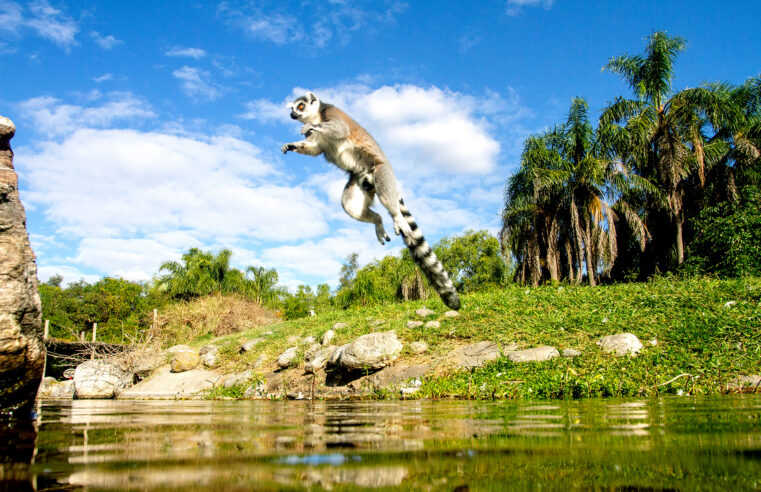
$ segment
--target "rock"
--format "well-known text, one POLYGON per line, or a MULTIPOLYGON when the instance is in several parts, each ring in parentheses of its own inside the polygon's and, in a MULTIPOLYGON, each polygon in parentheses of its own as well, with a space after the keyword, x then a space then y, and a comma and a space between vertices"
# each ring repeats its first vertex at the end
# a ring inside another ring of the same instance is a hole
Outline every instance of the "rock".
POLYGON ((412 329, 417 328, 423 325, 423 322, 421 321, 407 321, 406 325, 408 329, 412 329))
POLYGON ((133 377, 132 373, 127 370, 118 363, 102 360, 90 360, 84 362, 77 367, 73 378, 76 397, 80 399, 103 399, 114 398, 115 394, 130 385, 133 377))
POLYGON ((191 352, 195 353, 195 352, 192 348, 187 345, 181 344, 177 345, 175 345, 167 349, 167 352, 171 354, 176 354, 182 352, 191 352))
POLYGON ((298 336, 291 336, 287 338, 287 343, 290 345, 297 345, 301 343, 301 338, 298 336))
POLYGON ((533 362, 548 360, 560 356, 559 352, 554 347, 548 346, 542 346, 529 349, 506 352, 507 357, 514 363, 533 362))
POLYGON ((304 360, 307 361, 311 361, 316 354, 323 348, 320 344, 314 343, 308 347, 304 350, 304 360))
POLYGON ((335 336, 335 331, 331 329, 329 329, 324 333, 320 339, 320 343, 324 346, 328 346, 335 336))
POLYGON ((240 349, 239 351, 240 353, 244 353, 253 350, 257 345, 265 340, 264 338, 257 338, 246 341, 242 344, 240 349))
POLYGON ((129 388, 118 392, 118 397, 128 399, 163 399, 186 398, 191 397, 200 392, 211 389, 221 377, 217 372, 199 368, 179 373, 170 373, 170 367, 166 366, 158 371, 149 378, 129 388))
POLYGON ((150 349, 137 352, 132 354, 132 371, 138 378, 143 379, 149 375, 155 370, 165 364, 167 360, 167 356, 162 352, 157 349, 150 349))
POLYGON ((456 349, 449 353, 446 360, 453 362, 461 369, 469 369, 482 366, 488 362, 498 359, 501 355, 497 344, 487 341, 480 342, 456 349))
POLYGON ((41 309, 34 252, 31 248, 25 224, 26 220, 25 211, 19 197, 18 181, 13 164, 13 153, 9 142, 15 134, 15 126, 10 119, 0 116, 0 414, 15 412, 24 413, 33 406, 43 374, 45 359, 45 349, 42 338, 41 309))
POLYGON ((281 354, 278 358, 276 362, 279 367, 284 369, 292 366, 296 364, 296 361, 299 355, 299 351, 297 347, 290 347, 281 354))
POLYGON ((428 349, 428 344, 422 341, 415 341, 417 342, 412 342, 409 347, 411 352, 415 354, 421 354, 427 351, 428 349))
POLYGON ((359 337, 349 344, 343 351, 338 362, 340 366, 348 370, 370 370, 381 369, 397 358, 403 346, 399 341, 394 331, 371 333, 359 337))
POLYGON ((313 336, 307 336, 300 342, 304 345, 310 345, 315 343, 316 342, 316 338, 313 336))
POLYGON ((256 383, 258 384, 253 385, 246 389, 244 393, 244 397, 249 398, 267 398, 266 390, 266 386, 263 382, 256 383))
POLYGON ((454 318, 459 316, 459 312, 454 310, 452 310, 445 312, 444 315, 445 318, 454 318))
POLYGON ((418 365, 406 366, 400 365, 388 366, 366 378, 365 382, 376 388, 384 388, 395 387, 410 380, 419 380, 429 371, 431 366, 428 364, 416 364, 418 365))
POLYGON ((386 322, 382 320, 376 320, 369 323, 370 328, 371 327, 376 327, 386 322))
POLYGON ((203 365, 210 368, 216 367, 218 362, 219 352, 219 347, 214 345, 208 345, 203 347, 199 350, 200 360, 203 365))
POLYGON ((424 318, 435 313, 431 310, 426 308, 420 308, 415 311, 416 314, 420 317, 424 318))
POLYGON ((221 386, 227 388, 234 386, 239 385, 246 382, 251 379, 253 375, 253 371, 249 369, 239 373, 235 373, 227 375, 222 377, 217 380, 215 386, 221 386))
POLYGON ((326 347, 320 349, 305 365, 305 372, 313 374, 324 368, 327 364, 335 348, 336 347, 326 347))
POLYGON ((50 377, 44 377, 38 393, 38 398, 47 399, 72 399, 74 396, 74 381, 70 380, 58 381, 54 378, 50 377))
POLYGON ((563 357, 570 358, 579 356, 583 353, 579 351, 571 348, 566 348, 561 351, 561 354, 563 357))
POLYGON ((200 364, 200 356, 194 352, 186 352, 182 351, 175 354, 172 359, 170 364, 171 366, 171 372, 178 373, 194 369, 200 364))
POLYGON ((727 391, 747 391, 751 392, 758 391, 757 388, 761 390, 761 375, 744 375, 736 377, 729 382, 727 386, 727 391))
POLYGON ((335 323, 332 327, 333 330, 338 330, 347 328, 350 326, 346 323, 338 322, 339 323, 335 323))
POLYGON ((344 344, 346 345, 339 346, 334 349, 329 358, 328 363, 329 366, 337 366, 342 355, 348 344, 344 344))
POLYGON ((635 355, 643 348, 643 345, 636 336, 630 333, 622 333, 624 334, 611 335, 604 337, 597 342, 597 345, 606 353, 618 356, 635 355))
POLYGON ((429 321, 425 323, 424 328, 429 329, 436 329, 440 327, 440 322, 438 321, 429 321))

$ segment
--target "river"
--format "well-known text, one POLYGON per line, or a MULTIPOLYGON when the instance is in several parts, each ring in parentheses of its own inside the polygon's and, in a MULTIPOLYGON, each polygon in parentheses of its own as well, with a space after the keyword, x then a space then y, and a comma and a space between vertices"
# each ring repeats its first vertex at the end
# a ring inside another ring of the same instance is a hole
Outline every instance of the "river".
MULTIPOLYGON (((514 401, 363 401, 343 402, 305 401, 159 401, 99 400, 44 401, 38 407, 34 448, 26 483, 0 481, 0 489, 26 488, 30 490, 348 490, 374 488, 388 490, 553 490, 569 488, 619 490, 655 489, 696 490, 744 490, 761 488, 761 395, 701 398, 677 397, 623 400, 605 399, 536 402, 514 401)), ((19 462, 25 461, 24 445, 17 445, 19 462)))

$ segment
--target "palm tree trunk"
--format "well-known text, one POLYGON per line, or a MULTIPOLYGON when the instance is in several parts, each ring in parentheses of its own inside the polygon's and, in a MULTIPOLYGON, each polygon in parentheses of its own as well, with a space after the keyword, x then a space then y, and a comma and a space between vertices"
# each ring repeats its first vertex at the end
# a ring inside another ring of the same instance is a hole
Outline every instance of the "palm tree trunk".
POLYGON ((683 232, 683 218, 680 213, 676 220, 676 238, 677 260, 677 264, 681 266, 684 261, 684 255, 683 232))
POLYGON ((589 283, 590 286, 596 286, 596 285, 593 256, 593 247, 591 242, 592 238, 590 223, 589 219, 586 219, 586 225, 584 235, 586 264, 589 283))

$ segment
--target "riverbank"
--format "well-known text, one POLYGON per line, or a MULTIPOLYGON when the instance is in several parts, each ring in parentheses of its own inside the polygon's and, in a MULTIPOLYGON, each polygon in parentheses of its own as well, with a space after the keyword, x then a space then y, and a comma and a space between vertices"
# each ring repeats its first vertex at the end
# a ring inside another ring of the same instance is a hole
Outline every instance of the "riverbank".
POLYGON ((650 396, 660 394, 709 394, 740 391, 745 381, 745 391, 761 390, 755 386, 761 365, 761 278, 720 280, 661 278, 650 282, 591 287, 571 286, 529 288, 516 286, 463 296, 463 308, 457 313, 449 312, 438 299, 319 313, 315 317, 251 327, 236 333, 217 337, 198 329, 194 339, 165 340, 165 345, 184 343, 189 352, 215 353, 211 367, 203 368, 203 363, 190 356, 193 375, 171 372, 167 367, 133 388, 131 397, 150 397, 150 393, 140 393, 140 384, 163 388, 162 397, 257 398, 573 398, 604 396, 650 396), (635 335, 642 345, 634 354, 607 353, 598 343, 605 337, 626 333, 635 335), (338 352, 361 339, 376 349, 376 358, 350 367, 343 363, 338 352), (206 380, 197 392, 171 392, 172 380, 206 380), (374 337, 384 338, 391 348, 384 348, 374 337), (538 362, 526 362, 527 355, 538 355, 538 362))

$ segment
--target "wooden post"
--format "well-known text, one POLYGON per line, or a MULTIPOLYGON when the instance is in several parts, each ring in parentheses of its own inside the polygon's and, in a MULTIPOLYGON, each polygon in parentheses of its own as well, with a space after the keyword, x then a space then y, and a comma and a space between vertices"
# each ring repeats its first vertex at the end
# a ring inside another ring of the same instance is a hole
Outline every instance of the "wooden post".
POLYGON ((153 323, 152 328, 155 330, 157 323, 157 309, 154 309, 153 312, 153 323))
POLYGON ((95 345, 97 329, 97 323, 93 323, 92 343, 93 343, 91 351, 91 359, 92 361, 95 357, 95 345))
POLYGON ((46 319, 44 323, 44 333, 43 340, 46 341, 49 337, 49 320, 46 319))

